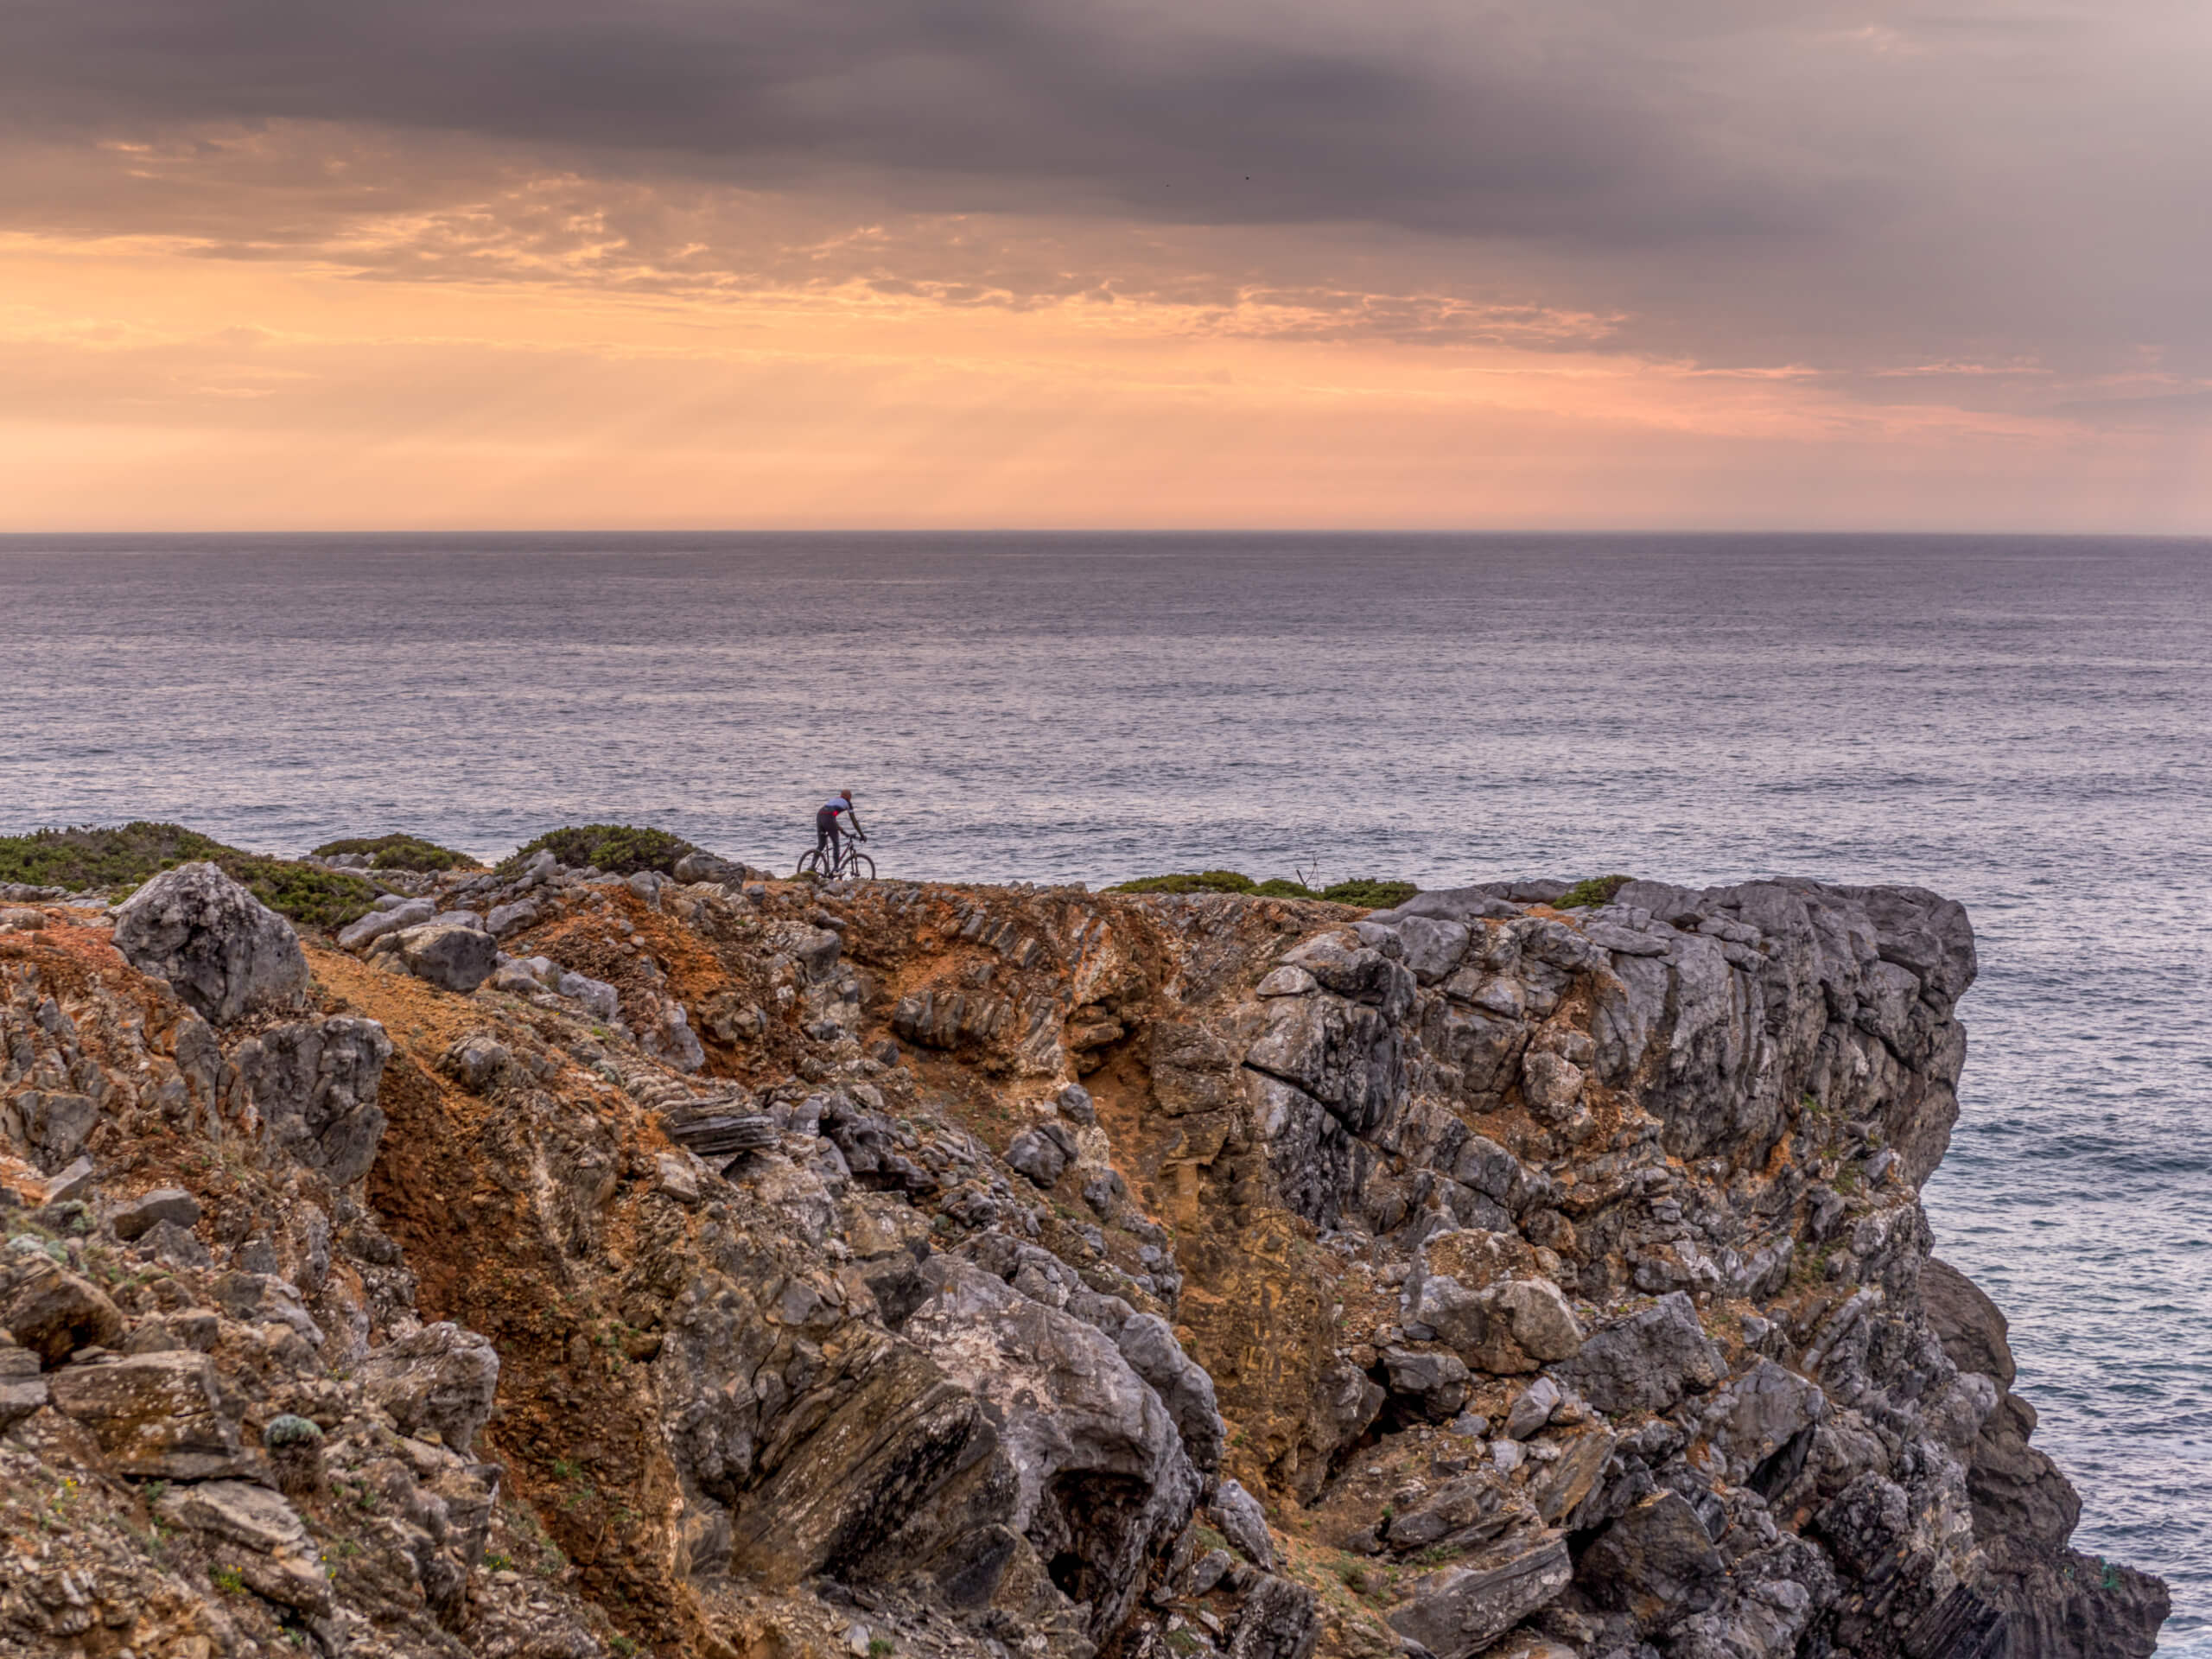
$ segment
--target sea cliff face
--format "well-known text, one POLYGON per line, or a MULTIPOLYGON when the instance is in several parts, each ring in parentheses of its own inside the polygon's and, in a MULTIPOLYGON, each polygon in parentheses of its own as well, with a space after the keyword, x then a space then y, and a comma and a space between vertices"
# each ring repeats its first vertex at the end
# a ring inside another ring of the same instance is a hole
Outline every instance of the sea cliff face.
POLYGON ((2075 1494, 2034 1446, 1998 1309, 1930 1252, 1918 1191, 1948 1141, 1975 955, 1964 911, 1926 891, 1773 882, 1698 892, 1636 881, 1601 907, 1555 911, 1563 883, 1421 894, 1392 912, 1237 896, 1134 897, 1060 889, 782 884, 696 855, 672 879, 565 871, 544 855, 519 874, 383 878, 400 890, 336 939, 303 938, 208 865, 169 872, 114 909, 43 895, 0 912, 0 1655, 1342 1655, 2048 1659, 2150 1654, 2167 1603, 2158 1580, 2069 1551, 2075 1494))

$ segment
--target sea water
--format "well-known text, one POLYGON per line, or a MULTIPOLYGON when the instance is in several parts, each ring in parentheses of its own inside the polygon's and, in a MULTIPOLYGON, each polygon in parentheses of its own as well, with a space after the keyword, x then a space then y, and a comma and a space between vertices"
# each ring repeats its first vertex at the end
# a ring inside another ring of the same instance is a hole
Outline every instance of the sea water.
POLYGON ((811 843, 814 806, 849 786, 884 875, 1107 882, 1144 873, 1222 867, 1321 883, 1370 874, 1445 886, 1512 875, 1630 873, 1697 885, 1778 874, 1928 886, 1967 904, 1980 937, 1982 976, 1961 1008, 1972 1036, 1954 1148, 1925 1195, 1940 1249, 2005 1308, 2038 1437, 2082 1491, 2078 1545, 2164 1574, 2176 1593, 2164 1652, 2212 1654, 2212 543, 2173 541, 1867 537, 483 536, 0 538, 0 833, 65 823, 171 818, 242 847, 296 853, 329 837, 406 830, 488 858, 563 822, 652 823, 751 863, 785 867, 811 843))

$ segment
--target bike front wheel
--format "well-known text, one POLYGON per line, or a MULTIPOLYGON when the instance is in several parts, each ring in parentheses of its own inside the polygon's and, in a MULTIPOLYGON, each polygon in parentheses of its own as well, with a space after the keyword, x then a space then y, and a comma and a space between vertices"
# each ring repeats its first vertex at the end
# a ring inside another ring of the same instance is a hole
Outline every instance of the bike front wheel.
POLYGON ((872 858, 866 855, 854 854, 849 861, 843 871, 844 878, 851 880, 873 880, 876 876, 876 868, 872 858))

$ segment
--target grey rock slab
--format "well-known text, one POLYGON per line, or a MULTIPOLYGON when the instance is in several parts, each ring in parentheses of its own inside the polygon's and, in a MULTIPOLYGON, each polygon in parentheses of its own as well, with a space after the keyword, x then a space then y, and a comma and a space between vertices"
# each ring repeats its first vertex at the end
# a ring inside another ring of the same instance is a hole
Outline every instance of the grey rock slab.
POLYGON ((569 970, 561 973, 556 987, 557 994, 582 1003, 588 1012, 601 1020, 611 1023, 620 1019, 620 995, 614 986, 569 970))
POLYGON ((180 1188, 163 1186, 120 1203, 110 1216, 110 1224, 119 1238, 127 1241, 137 1239, 164 1221, 188 1230, 196 1225, 201 1213, 198 1200, 190 1193, 180 1188))
POLYGON ((1691 1503, 1676 1491, 1664 1490, 1638 1503, 1611 1524, 1583 1554, 1577 1574, 1599 1605, 1629 1614, 1645 1635, 1662 1631, 1713 1605, 1727 1568, 1691 1503))
POLYGON ((1676 1291, 1661 1298, 1654 1306, 1594 1334, 1558 1370, 1560 1379, 1603 1412, 1667 1411, 1688 1392, 1709 1390, 1726 1375, 1720 1352, 1703 1332, 1688 1295, 1676 1291))
POLYGON ((51 1205, 87 1197, 94 1183, 94 1166, 88 1157, 79 1156, 48 1180, 43 1190, 42 1205, 51 1205))
POLYGON ((403 1431, 435 1429, 448 1446, 466 1456, 492 1409, 499 1372, 499 1357, 488 1338, 442 1320, 372 1351, 356 1373, 369 1395, 390 1412, 403 1431))
POLYGON ((437 912, 434 901, 426 898, 397 899, 389 906, 374 909, 341 930, 336 937, 340 947, 351 950, 361 950, 384 936, 405 928, 429 923, 437 912))
POLYGON ((1224 1537, 1246 1558, 1268 1573, 1275 1571, 1277 1560, 1264 1510, 1256 1498, 1236 1479, 1223 1479, 1207 1509, 1224 1537))
POLYGON ((1166 1406, 1104 1334, 1067 1313, 1031 1299, 974 1264, 940 1255, 923 1269, 932 1292, 908 1319, 900 1334, 971 1397, 990 1403, 1011 1479, 1003 1523, 1024 1535, 1078 1535, 1096 1586, 1090 1628, 1097 1632, 1116 1628, 1144 1587, 1147 1564, 1181 1530, 1198 1497, 1200 1481, 1166 1406), (1085 1498, 1093 1492, 1117 1494, 1110 1508, 1085 1498))
POLYGON ((1399 922, 1394 929, 1402 943, 1403 963, 1422 985, 1435 983, 1450 975, 1459 965, 1466 950, 1470 938, 1468 927, 1459 921, 1410 915, 1399 922))
POLYGON ((1389 1626, 1402 1636, 1421 1643, 1436 1659, 1471 1659, 1523 1619, 1558 1598, 1572 1580, 1573 1568, 1564 1540, 1557 1532, 1493 1550, 1477 1563, 1449 1567, 1418 1580, 1412 1597, 1386 1615, 1389 1626))
POLYGON ((41 1376, 0 1377, 0 1433, 47 1406, 50 1398, 48 1385, 41 1376))
POLYGON ((1068 1158, 1063 1147, 1053 1139, 1033 1128, 1016 1135, 1007 1149, 1006 1162, 1040 1188, 1049 1188, 1056 1183, 1067 1166, 1068 1158))
POLYGON ((1203 1471, 1218 1467, 1227 1433, 1217 1405, 1214 1384, 1207 1371, 1185 1351, 1166 1320, 1156 1314, 1137 1313, 1125 1319, 1116 1333, 1116 1346, 1132 1368, 1158 1395, 1176 1425, 1192 1464, 1203 1471))
POLYGON ((122 1312, 98 1286, 41 1253, 29 1253, 19 1262, 11 1259, 7 1270, 13 1283, 0 1300, 0 1327, 9 1331, 22 1348, 35 1352, 47 1365, 58 1365, 79 1347, 111 1344, 124 1328, 122 1312))
POLYGON ((523 900, 494 906, 485 918, 485 928, 497 938, 503 938, 537 923, 543 912, 535 900, 523 900))
POLYGON ((372 1165, 386 1122, 377 1096, 383 1070, 393 1050, 379 1022, 350 1015, 277 1026, 240 1045, 232 1058, 236 1077, 261 1116, 268 1141, 308 1168, 320 1171, 335 1185, 344 1185, 365 1175, 372 1165))
POLYGON ((138 970, 168 981, 181 1000, 208 1020, 222 1025, 255 1007, 286 1005, 296 1000, 308 983, 308 966, 292 925, 210 862, 182 864, 147 881, 116 912, 115 948, 138 970))
POLYGON ((214 1364, 206 1354, 182 1351, 138 1355, 97 1366, 71 1365, 52 1374, 48 1382, 54 1408, 83 1423, 93 1433, 112 1468, 124 1474, 149 1478, 202 1480, 244 1471, 237 1422, 226 1406, 214 1364))
POLYGON ((465 995, 476 989, 495 969, 498 957, 497 942, 491 934, 473 926, 433 922, 395 931, 379 942, 379 951, 392 951, 407 972, 439 988, 465 995))
POLYGON ((1270 1573, 1247 1590, 1229 1651, 1230 1659, 1309 1659, 1323 1629, 1319 1598, 1313 1589, 1270 1573))

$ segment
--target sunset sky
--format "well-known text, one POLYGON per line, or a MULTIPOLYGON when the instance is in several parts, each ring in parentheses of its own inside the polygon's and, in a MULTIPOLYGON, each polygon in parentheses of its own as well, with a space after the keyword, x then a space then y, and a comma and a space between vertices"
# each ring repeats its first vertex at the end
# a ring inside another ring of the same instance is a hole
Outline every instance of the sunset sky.
POLYGON ((860 526, 1768 527, 2212 531, 2212 7, 2199 0, 1831 4, 1805 0, 14 0, 0 12, 0 530, 860 526))

